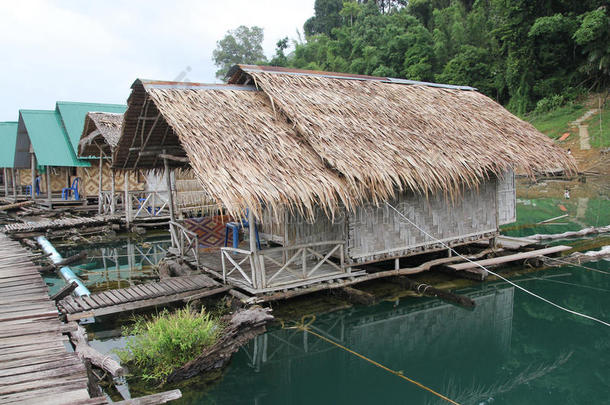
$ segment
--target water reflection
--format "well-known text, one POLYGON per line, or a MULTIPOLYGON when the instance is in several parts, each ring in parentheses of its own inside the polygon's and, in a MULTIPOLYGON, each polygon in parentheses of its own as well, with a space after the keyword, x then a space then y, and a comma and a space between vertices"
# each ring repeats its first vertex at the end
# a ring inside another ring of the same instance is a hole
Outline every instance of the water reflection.
MULTIPOLYGON (((108 244, 88 245, 65 249, 60 249, 60 253, 65 257, 77 254, 84 250, 87 254, 87 258, 83 263, 70 266, 88 288, 93 292, 126 287, 156 279, 157 275, 154 270, 154 266, 166 255, 168 247, 172 245, 169 237, 159 237, 142 241, 136 241, 128 239, 108 244)), ((64 285, 63 280, 53 276, 46 279, 52 294, 64 285)))
MULTIPOLYGON (((438 300, 426 299, 381 304, 373 307, 356 307, 317 317, 311 327, 314 331, 374 360, 436 389, 452 387, 472 387, 473 381, 490 386, 496 383, 497 364, 502 363, 510 350, 513 319, 514 287, 487 287, 467 294, 477 302, 474 310, 467 310, 438 300)), ((230 368, 219 385, 207 393, 195 389, 185 390, 183 403, 280 404, 323 403, 424 403, 430 399, 430 394, 306 332, 292 329, 275 329, 252 340, 236 355, 230 368)))

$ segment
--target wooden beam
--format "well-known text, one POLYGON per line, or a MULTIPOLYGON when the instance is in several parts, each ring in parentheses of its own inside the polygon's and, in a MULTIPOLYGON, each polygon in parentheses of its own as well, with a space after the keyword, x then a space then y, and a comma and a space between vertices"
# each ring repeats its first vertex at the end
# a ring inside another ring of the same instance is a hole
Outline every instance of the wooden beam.
POLYGON ((78 286, 78 284, 74 281, 70 282, 72 283, 66 285, 63 287, 55 294, 50 297, 51 300, 56 302, 66 297, 72 293, 78 286))
POLYGON ((162 153, 163 154, 159 154, 158 156, 163 159, 171 160, 184 163, 189 163, 190 161, 191 160, 187 157, 184 157, 176 156, 168 154, 162 153))

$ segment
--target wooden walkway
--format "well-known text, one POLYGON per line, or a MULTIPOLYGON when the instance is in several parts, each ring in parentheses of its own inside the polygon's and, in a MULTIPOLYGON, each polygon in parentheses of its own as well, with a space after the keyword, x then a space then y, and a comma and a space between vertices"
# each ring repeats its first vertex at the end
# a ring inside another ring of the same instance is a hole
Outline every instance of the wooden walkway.
POLYGON ((34 222, 29 222, 8 224, 3 227, 2 231, 7 233, 28 232, 35 232, 39 231, 44 232, 49 229, 53 229, 70 228, 85 225, 94 225, 103 224, 120 220, 119 216, 109 216, 100 215, 92 217, 85 217, 45 220, 34 222))
POLYGON ((70 296, 60 301, 57 305, 61 311, 66 314, 68 320, 74 320, 145 308, 157 305, 162 305, 177 301, 185 301, 210 296, 228 291, 232 287, 223 285, 205 275, 192 275, 194 276, 173 277, 165 279, 159 282, 148 283, 121 289, 110 290, 86 296, 75 298, 70 296))
POLYGON ((69 326, 60 322, 55 304, 49 298, 47 288, 37 268, 30 259, 30 254, 17 242, 11 240, 4 234, 0 233, 0 404, 106 404, 105 398, 90 398, 87 388, 87 373, 84 365, 74 352, 68 352, 68 338, 63 333, 68 331, 69 326))

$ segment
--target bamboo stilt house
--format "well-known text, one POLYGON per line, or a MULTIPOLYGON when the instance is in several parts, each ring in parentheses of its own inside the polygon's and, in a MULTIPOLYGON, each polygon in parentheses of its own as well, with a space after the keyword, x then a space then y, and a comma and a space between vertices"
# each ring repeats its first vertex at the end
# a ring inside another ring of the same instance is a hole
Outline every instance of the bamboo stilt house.
MULTIPOLYGON (((17 188, 14 186, 17 182, 17 171, 20 167, 15 164, 15 151, 17 136, 17 130, 18 122, 0 122, 0 140, 3 146, 0 150, 0 164, 2 179, 2 194, 6 197, 16 197, 18 192, 17 188)), ((20 168, 28 168, 27 164, 23 163, 20 168)))
MULTIPOLYGON (((126 105, 83 102, 74 102, 58 101, 56 104, 56 110, 59 114, 71 146, 79 159, 89 162, 91 166, 85 167, 79 167, 76 171, 76 175, 80 180, 80 194, 85 198, 94 198, 99 197, 99 173, 100 169, 99 161, 100 159, 99 152, 92 155, 83 154, 79 150, 79 145, 85 124, 87 114, 90 112, 97 112, 121 114, 125 111, 126 105)), ((109 186, 111 174, 108 169, 109 165, 105 165, 106 169, 102 168, 102 180, 104 184, 109 186)), ((103 159, 109 159, 110 154, 104 154, 103 159)))
POLYGON ((18 132, 15 153, 15 164, 29 166, 29 172, 21 171, 21 186, 31 186, 30 197, 49 201, 55 198, 59 198, 64 187, 69 187, 71 180, 76 174, 76 168, 91 166, 88 162, 77 159, 61 121, 61 117, 56 110, 19 110, 18 132), (40 193, 36 194, 36 183, 39 184, 40 193))
POLYGON ((211 85, 137 80, 133 85, 121 137, 114 156, 114 165, 127 168, 191 167, 203 189, 236 218, 248 214, 249 223, 257 222, 264 239, 281 247, 258 250, 251 227, 249 245, 222 248, 220 252, 199 257, 204 268, 252 293, 261 293, 365 274, 365 264, 393 260, 398 267, 402 257, 444 249, 438 240, 453 246, 496 237, 500 225, 515 220, 515 194, 513 169, 518 166, 528 174, 552 165, 574 170, 574 161, 542 134, 475 89, 390 78, 283 69, 271 67, 238 65, 232 69, 228 85, 211 85))

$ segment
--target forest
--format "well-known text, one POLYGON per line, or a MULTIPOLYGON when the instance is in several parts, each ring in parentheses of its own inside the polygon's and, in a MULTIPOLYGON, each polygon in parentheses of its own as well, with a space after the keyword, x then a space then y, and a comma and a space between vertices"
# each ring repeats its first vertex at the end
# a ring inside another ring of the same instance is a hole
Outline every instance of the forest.
POLYGON ((501 103, 514 113, 521 115, 533 110, 544 111, 552 110, 590 91, 605 91, 610 86, 610 3, 606 0, 362 0, 356 1, 315 0, 315 13, 303 26, 304 35, 292 40, 287 37, 278 41, 272 58, 266 59, 262 51, 263 30, 258 27, 241 27, 231 31, 217 43, 213 58, 219 68, 218 77, 223 77, 231 63, 260 63, 305 69, 343 72, 472 86, 501 103))

